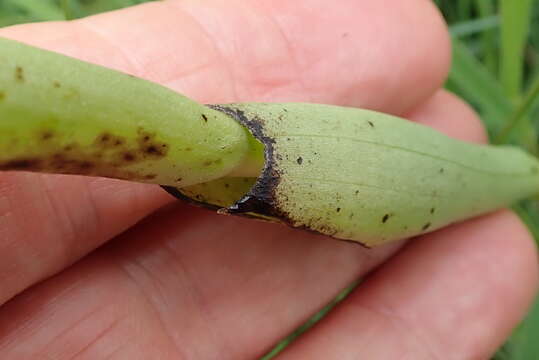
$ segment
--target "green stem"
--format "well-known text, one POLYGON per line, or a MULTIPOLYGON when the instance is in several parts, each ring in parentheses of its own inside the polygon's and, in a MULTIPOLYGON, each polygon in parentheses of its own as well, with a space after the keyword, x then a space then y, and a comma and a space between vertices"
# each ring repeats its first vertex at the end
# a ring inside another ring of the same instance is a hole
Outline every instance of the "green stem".
POLYGON ((531 8, 534 3, 530 0, 521 0, 517 1, 511 0, 501 0, 500 3, 502 20, 501 35, 500 78, 508 96, 514 100, 520 96, 522 87, 524 53, 531 19, 531 8))
POLYGON ((526 116, 533 105, 536 99, 539 95, 539 76, 531 86, 530 90, 516 110, 511 117, 509 121, 505 127, 500 131, 499 135, 495 138, 494 143, 498 144, 502 144, 507 142, 513 131, 515 129, 520 125, 527 119, 526 116))
POLYGON ((65 19, 68 20, 69 20, 73 19, 72 12, 71 14, 70 0, 61 0, 62 9, 63 9, 65 15, 65 19))
MULTIPOLYGON (((496 50, 497 50, 495 34, 492 28, 483 31, 481 36, 482 40, 484 59, 484 63, 487 68, 492 74, 496 74, 497 65, 497 61, 496 50)), ((494 3, 490 1, 476 0, 475 4, 482 19, 490 19, 495 16, 495 12, 494 3)), ((497 20, 499 23, 499 18, 495 17, 497 20)))
POLYGON ((111 177, 174 186, 184 186, 208 181, 228 175, 258 176, 263 162, 262 150, 244 128, 225 114, 197 103, 161 86, 131 76, 8 40, 0 39, 0 141, 0 170, 23 170, 111 177))

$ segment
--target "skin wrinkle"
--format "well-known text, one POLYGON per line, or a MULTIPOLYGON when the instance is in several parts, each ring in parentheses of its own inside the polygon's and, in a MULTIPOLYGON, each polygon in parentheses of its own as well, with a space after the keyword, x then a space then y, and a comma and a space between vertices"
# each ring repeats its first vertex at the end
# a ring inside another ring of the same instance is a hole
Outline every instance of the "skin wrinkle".
POLYGON ((137 268, 150 277, 154 278, 150 271, 138 261, 134 260, 125 265, 124 261, 119 260, 113 261, 118 268, 123 272, 132 283, 136 291, 141 294, 148 309, 153 313, 154 313, 162 330, 162 332, 167 338, 169 343, 175 351, 179 360, 184 359, 190 359, 186 352, 179 345, 169 332, 165 321, 162 316, 161 312, 155 304, 151 297, 147 292, 144 285, 138 278, 137 274, 130 269, 132 265, 137 268))
POLYGON ((78 319, 72 322, 69 326, 65 327, 62 331, 54 336, 55 337, 45 344, 43 346, 40 350, 46 353, 50 351, 47 350, 57 342, 61 342, 62 337, 66 336, 81 323, 97 314, 101 311, 101 307, 99 306, 86 313, 78 319))
MULTIPOLYGON (((57 302, 67 295, 80 285, 83 279, 80 279, 68 285, 57 294, 52 297, 47 298, 47 300, 39 303, 39 307, 43 309, 42 313, 46 315, 45 317, 33 317, 30 315, 25 315, 25 318, 17 318, 17 328, 0 331, 0 351, 10 351, 10 347, 15 350, 20 346, 24 346, 20 340, 23 337, 29 337, 34 333, 39 332, 43 325, 55 318, 55 314, 62 305, 57 302)), ((20 306, 21 301, 26 302, 26 306, 31 302, 35 301, 35 296, 30 293, 24 293, 12 300, 12 302, 18 301, 20 306)), ((0 323, 7 321, 1 317, 8 317, 12 314, 9 312, 0 313, 0 323)), ((5 307, 12 305, 8 302, 5 307)), ((41 297, 38 301, 42 301, 41 297)))
MULTIPOLYGON (((260 39, 253 45, 253 49, 245 49, 242 44, 237 44, 241 39, 243 29, 255 26, 250 22, 250 18, 260 18, 256 25, 251 31, 258 33, 260 24, 269 23, 272 27, 276 26, 268 15, 258 10, 254 3, 242 3, 241 11, 231 12, 229 18, 233 18, 235 22, 245 24, 243 28, 235 26, 231 28, 229 39, 225 37, 218 42, 214 40, 216 47, 224 58, 236 59, 237 65, 230 61, 226 63, 231 72, 234 76, 233 81, 235 92, 232 97, 224 102, 247 100, 246 99, 262 101, 268 99, 274 100, 283 97, 282 93, 289 93, 288 87, 294 87, 292 94, 301 93, 303 99, 310 96, 297 87, 297 73, 291 78, 290 71, 286 71, 286 75, 281 75, 284 69, 288 69, 290 64, 290 56, 281 52, 284 42, 277 30, 271 31, 266 30, 260 39), (269 55, 265 53, 261 57, 256 50, 260 46, 259 43, 266 44, 272 44, 276 49, 269 55), (276 76, 273 69, 278 69, 276 76), (278 58, 279 64, 273 59, 278 58), (285 59, 287 63, 280 63, 285 59), (272 96, 276 93, 281 95, 272 96)), ((181 2, 182 8, 200 23, 210 38, 213 33, 213 38, 219 38, 219 29, 208 25, 209 21, 204 19, 204 14, 192 10, 188 3, 181 2)), ((222 11, 230 11, 227 7, 222 11)))
MULTIPOLYGON (((92 229, 93 233, 95 233, 91 235, 96 236, 104 232, 103 220, 98 209, 97 202, 94 194, 91 190, 89 182, 85 182, 84 185, 85 197, 88 201, 89 206, 91 215, 90 218, 94 221, 90 222, 93 224, 92 229)), ((80 247, 79 242, 75 242, 74 250, 76 254, 84 253, 84 249, 80 247)), ((134 202, 137 206, 139 202, 135 200, 137 198, 134 198, 134 202)), ((129 209, 133 208, 138 209, 135 205, 133 207, 129 207, 129 209)), ((69 261, 69 259, 66 260, 69 261)))
POLYGON ((214 353, 221 354, 233 354, 231 347, 226 341, 218 341, 223 338, 222 334, 217 334, 212 324, 215 323, 215 318, 212 314, 211 308, 206 300, 206 297, 203 296, 198 284, 194 279, 182 257, 181 253, 176 251, 168 242, 164 242, 164 246, 173 257, 182 270, 183 276, 187 283, 185 287, 190 297, 196 305, 198 309, 198 312, 204 320, 208 333, 212 334, 214 347, 219 348, 214 353))
MULTIPOLYGON (((115 356, 119 354, 122 350, 126 348, 126 346, 127 345, 124 344, 120 345, 104 358, 104 360, 109 360, 114 359, 115 356)), ((122 357, 118 357, 123 360, 124 359, 123 354, 122 357)))
POLYGON ((85 31, 90 33, 96 37, 104 44, 106 44, 112 49, 119 55, 121 56, 122 61, 127 69, 125 72, 138 76, 144 77, 144 69, 141 65, 137 63, 134 56, 129 56, 127 52, 123 49, 123 45, 114 43, 107 34, 95 27, 91 21, 85 21, 83 20, 74 22, 75 26, 77 26, 85 31))
POLYGON ((221 59, 219 63, 224 65, 228 76, 228 82, 231 86, 232 94, 232 99, 239 99, 237 88, 237 83, 232 64, 225 55, 220 47, 216 43, 217 39, 211 36, 211 35, 198 18, 185 9, 184 7, 180 6, 180 2, 170 1, 166 4, 178 11, 182 15, 191 19, 192 23, 196 25, 200 31, 200 33, 205 36, 209 43, 213 44, 213 52, 216 56, 214 57, 217 59, 221 59))
MULTIPOLYGON (((59 334, 56 334, 54 338, 42 347, 41 351, 44 353, 49 353, 48 348, 49 350, 54 344, 58 342, 62 343, 62 338, 71 333, 75 329, 82 323, 87 320, 99 314, 102 310, 102 306, 98 306, 90 312, 84 314, 84 315, 75 321, 69 326, 64 328, 59 334)), ((116 322, 118 318, 115 318, 112 323, 116 322)))
MULTIPOLYGON (((299 56, 295 53, 293 44, 289 38, 285 30, 282 25, 278 20, 274 13, 267 11, 267 7, 262 11, 258 11, 259 17, 266 17, 276 30, 276 33, 280 34, 281 38, 285 45, 294 68, 295 69, 296 77, 295 79, 289 79, 290 83, 299 83, 301 90, 308 97, 304 100, 307 102, 312 102, 313 100, 303 78, 303 71, 298 61, 297 56, 299 56)), ((258 3, 261 8, 264 3, 258 3)), ((256 9, 257 8, 253 6, 256 9)))
MULTIPOLYGON (((76 239, 77 232, 75 222, 70 211, 66 209, 65 204, 63 205, 55 200, 51 193, 54 193, 54 190, 45 176, 38 175, 36 180, 38 180, 41 188, 43 188, 43 196, 50 209, 52 209, 53 215, 51 218, 55 220, 56 226, 53 227, 61 234, 57 237, 72 239, 76 239)), ((58 245, 59 253, 65 254, 64 255, 62 260, 65 261, 69 259, 71 254, 68 248, 59 243, 58 245)))
POLYGON ((388 307, 384 307, 381 303, 379 307, 370 306, 364 303, 354 303, 352 306, 363 309, 366 311, 373 313, 386 319, 392 324, 403 331, 395 331, 398 333, 412 339, 413 343, 416 344, 415 349, 419 352, 423 352, 432 360, 441 360, 445 358, 437 345, 435 345, 432 340, 429 340, 429 336, 425 336, 425 334, 420 334, 415 325, 416 324, 411 323, 405 318, 397 314, 388 307))
POLYGON ((70 360, 74 360, 80 357, 85 353, 89 351, 92 347, 96 346, 99 342, 102 339, 109 333, 110 333, 119 326, 126 317, 122 318, 117 318, 110 324, 97 333, 95 337, 87 344, 76 353, 68 359, 70 360))
MULTIPOLYGON (((10 215, 13 225, 9 227, 8 236, 4 238, 13 239, 13 248, 15 252, 12 257, 18 260, 14 267, 14 272, 6 276, 9 278, 8 285, 12 280, 13 274, 19 274, 24 273, 21 277, 26 276, 32 276, 38 273, 43 260, 38 247, 32 244, 35 234, 31 232, 24 231, 29 228, 27 226, 28 217, 19 215, 16 211, 11 211, 10 215)), ((3 291, 0 295, 0 305, 11 299, 15 294, 9 294, 5 295, 3 291)), ((9 199, 10 207, 19 210, 21 205, 19 202, 15 203, 15 201, 10 195, 9 199)), ((41 229, 41 235, 46 236, 50 231, 51 226, 46 226, 41 229)), ((35 194, 41 199, 47 199, 47 195, 35 194)), ((38 191, 34 185, 31 189, 34 194, 38 191)), ((16 291, 20 290, 18 281, 15 285, 16 291)), ((48 203, 48 208, 54 212, 52 205, 48 203)), ((24 183, 29 174, 25 174, 23 179, 24 183)), ((32 214, 36 208, 30 208, 32 214)), ((43 210, 42 206, 39 210, 43 210)))

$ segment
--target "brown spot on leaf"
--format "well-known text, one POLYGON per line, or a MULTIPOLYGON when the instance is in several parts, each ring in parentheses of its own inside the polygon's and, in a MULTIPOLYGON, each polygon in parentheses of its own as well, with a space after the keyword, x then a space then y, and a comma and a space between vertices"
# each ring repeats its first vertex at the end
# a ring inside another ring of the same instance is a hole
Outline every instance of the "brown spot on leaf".
MULTIPOLYGON (((71 143, 61 147, 59 152, 48 153, 47 147, 43 147, 43 155, 0 161, 0 170, 19 170, 43 172, 53 172, 67 174, 91 175, 133 180, 151 180, 155 174, 143 174, 125 168, 135 163, 143 161, 149 156, 154 157, 163 156, 168 150, 168 145, 163 143, 155 142, 151 134, 149 141, 144 143, 129 142, 123 137, 113 134, 107 130, 96 136, 92 144, 82 146, 77 143, 71 143)), ((52 130, 45 129, 36 134, 38 141, 52 141, 56 135, 52 130)))
POLYGON ((368 121, 368 123, 373 129, 375 127, 373 123, 374 122, 368 121))
POLYGON ((58 81, 53 81, 53 87, 55 88, 59 88, 61 87, 61 83, 58 81))
POLYGON ((143 150, 146 155, 154 157, 161 157, 167 154, 166 153, 166 152, 162 147, 154 145, 150 145, 146 147, 143 150))
POLYGON ((107 133, 104 133, 97 137, 97 142, 103 144, 107 144, 109 143, 111 138, 111 134, 107 133))
POLYGON ((202 114, 202 119, 205 120, 203 121, 207 123, 208 121, 208 119, 206 115, 204 114, 202 114))
POLYGON ((428 229, 431 225, 430 221, 429 223, 427 223, 422 227, 422 231, 424 231, 428 229))
POLYGON ((25 80, 25 76, 23 68, 19 66, 16 66, 15 73, 15 79, 20 82, 24 82, 25 80))
POLYGON ((430 211, 431 214, 434 214, 435 210, 435 208, 431 208, 430 211))
POLYGON ((44 130, 39 136, 40 140, 45 141, 51 140, 54 136, 54 133, 52 131, 48 130, 44 130))
POLYGON ((141 151, 144 156, 156 158, 160 157, 164 157, 168 152, 169 148, 168 144, 156 141, 155 134, 144 131, 142 128, 138 130, 139 135, 137 141, 139 145, 141 151))
POLYGON ((124 152, 122 156, 123 160, 127 162, 132 162, 136 160, 137 159, 135 154, 131 152, 124 152))
POLYGON ((299 166, 300 165, 303 163, 303 159, 304 158, 300 157, 296 160, 299 166))
POLYGON ((155 174, 149 174, 144 177, 147 180, 152 180, 156 178, 158 176, 155 174))
POLYGON ((385 214, 382 219, 382 223, 386 223, 390 216, 390 214, 385 214))

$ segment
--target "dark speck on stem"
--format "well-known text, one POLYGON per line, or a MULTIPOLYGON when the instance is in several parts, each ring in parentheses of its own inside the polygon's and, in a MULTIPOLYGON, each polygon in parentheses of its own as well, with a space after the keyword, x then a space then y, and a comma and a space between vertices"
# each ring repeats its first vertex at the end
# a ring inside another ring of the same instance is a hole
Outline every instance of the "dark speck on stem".
POLYGON ((23 68, 19 66, 17 66, 15 70, 15 76, 16 80, 20 82, 24 82, 25 79, 24 72, 23 68))

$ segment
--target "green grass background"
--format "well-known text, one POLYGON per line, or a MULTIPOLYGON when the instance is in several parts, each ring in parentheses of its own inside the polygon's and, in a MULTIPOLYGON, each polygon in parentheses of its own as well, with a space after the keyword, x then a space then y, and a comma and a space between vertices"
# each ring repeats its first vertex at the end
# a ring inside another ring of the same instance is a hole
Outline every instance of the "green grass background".
MULTIPOLYGON (((487 128, 492 142, 497 143, 511 143, 522 147, 538 155, 539 104, 539 0, 434 0, 442 11, 449 25, 453 40, 454 55, 452 68, 446 87, 461 96, 478 110, 487 128)), ((70 19, 150 1, 146 0, 0 0, 0 26, 29 22, 70 19)), ((497 360, 528 360, 539 359, 539 297, 535 305, 522 323, 493 358, 497 360)), ((528 199, 515 206, 515 210, 527 224, 539 244, 539 199, 528 199)), ((349 292, 352 286, 300 328, 288 336, 262 359, 269 360, 297 337, 307 330, 322 317, 349 292)))

